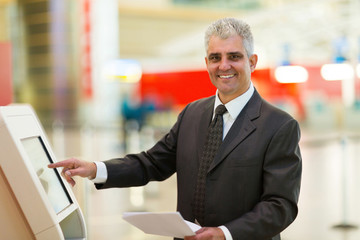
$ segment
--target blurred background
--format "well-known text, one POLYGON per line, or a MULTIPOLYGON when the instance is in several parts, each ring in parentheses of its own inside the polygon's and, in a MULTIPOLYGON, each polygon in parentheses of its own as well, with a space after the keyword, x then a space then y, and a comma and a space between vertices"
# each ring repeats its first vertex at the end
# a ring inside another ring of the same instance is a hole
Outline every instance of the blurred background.
MULTIPOLYGON (((91 161, 100 161, 148 149, 174 125, 180 110, 188 103, 199 98, 212 95, 216 92, 209 80, 205 65, 204 31, 211 22, 223 17, 235 17, 243 19, 251 25, 255 41, 255 51, 259 57, 258 67, 252 76, 254 85, 265 99, 288 112, 300 122, 302 131, 303 178, 297 220, 281 234, 284 240, 324 239, 331 240, 351 240, 360 239, 360 66, 360 0, 151 0, 0 0, 0 106, 15 103, 27 103, 33 106, 42 123, 58 159, 76 156, 91 161)), ((170 238, 147 235, 122 220, 122 212, 127 211, 176 211, 176 176, 164 182, 148 184, 144 187, 96 191, 91 181, 79 179, 74 191, 85 215, 89 239, 166 239, 170 238)))

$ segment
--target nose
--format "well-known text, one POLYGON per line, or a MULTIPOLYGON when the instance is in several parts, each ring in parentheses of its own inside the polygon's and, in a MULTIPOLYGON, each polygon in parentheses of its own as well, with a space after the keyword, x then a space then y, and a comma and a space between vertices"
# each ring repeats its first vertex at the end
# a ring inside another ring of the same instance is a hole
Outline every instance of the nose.
POLYGON ((229 62, 226 58, 223 58, 220 63, 219 68, 219 70, 224 71, 228 70, 232 67, 231 66, 229 62))

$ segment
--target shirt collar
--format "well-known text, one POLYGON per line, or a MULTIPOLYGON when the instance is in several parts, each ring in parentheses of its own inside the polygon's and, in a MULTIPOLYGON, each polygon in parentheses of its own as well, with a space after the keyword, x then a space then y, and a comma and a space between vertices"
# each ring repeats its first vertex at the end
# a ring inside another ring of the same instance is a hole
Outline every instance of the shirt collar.
MULTIPOLYGON (((254 87, 251 81, 250 80, 250 85, 248 90, 244 93, 236 98, 225 104, 225 106, 228 111, 228 112, 233 119, 236 119, 237 117, 250 99, 254 92, 254 87)), ((214 107, 214 112, 215 114, 215 110, 218 105, 222 104, 222 103, 218 96, 218 89, 216 92, 216 95, 214 107)))

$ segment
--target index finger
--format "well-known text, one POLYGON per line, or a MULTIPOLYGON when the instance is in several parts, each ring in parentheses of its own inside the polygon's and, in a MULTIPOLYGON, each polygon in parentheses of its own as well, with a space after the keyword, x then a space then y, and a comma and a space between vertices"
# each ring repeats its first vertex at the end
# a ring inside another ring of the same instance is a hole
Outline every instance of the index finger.
POLYGON ((53 163, 48 165, 49 168, 67 167, 69 168, 73 165, 73 161, 72 161, 68 159, 69 160, 65 160, 58 162, 53 163))

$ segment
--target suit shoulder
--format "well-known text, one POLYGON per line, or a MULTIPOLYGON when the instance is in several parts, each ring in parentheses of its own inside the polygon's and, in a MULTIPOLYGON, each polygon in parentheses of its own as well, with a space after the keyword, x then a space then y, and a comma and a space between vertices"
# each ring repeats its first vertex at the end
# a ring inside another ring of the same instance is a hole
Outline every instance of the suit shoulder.
POLYGON ((261 116, 263 120, 264 120, 273 126, 279 126, 279 127, 286 123, 293 122, 296 126, 297 124, 297 120, 287 112, 274 105, 270 103, 265 100, 262 101, 261 112, 261 116))
POLYGON ((188 104, 183 108, 178 117, 178 121, 181 121, 184 117, 188 119, 188 118, 192 118, 193 119, 198 117, 205 111, 213 106, 215 96, 210 96, 212 97, 208 97, 196 100, 188 104))
POLYGON ((214 100, 215 96, 211 96, 209 97, 204 98, 200 99, 199 99, 190 103, 189 105, 196 106, 200 106, 210 104, 214 102, 214 100))
POLYGON ((281 116, 288 119, 293 119, 293 118, 289 113, 274 105, 264 100, 263 104, 263 108, 269 112, 277 116, 281 116))
POLYGON ((208 97, 196 100, 188 104, 185 108, 185 110, 188 109, 203 109, 203 108, 208 106, 214 103, 214 100, 215 96, 211 96, 209 97, 208 97))
POLYGON ((256 90, 254 94, 248 103, 247 112, 248 114, 251 119, 255 119, 259 117, 262 119, 276 119, 277 121, 281 121, 281 119, 287 121, 293 119, 294 119, 291 115, 278 107, 270 103, 266 100, 260 96, 260 95, 256 90))

